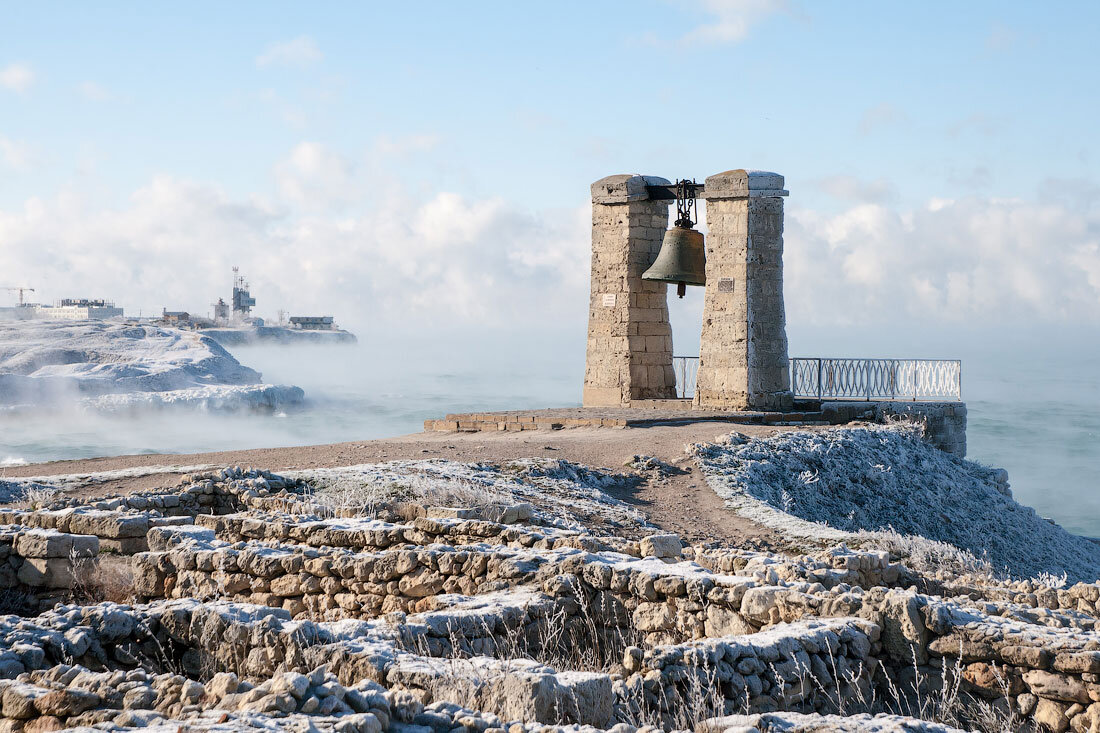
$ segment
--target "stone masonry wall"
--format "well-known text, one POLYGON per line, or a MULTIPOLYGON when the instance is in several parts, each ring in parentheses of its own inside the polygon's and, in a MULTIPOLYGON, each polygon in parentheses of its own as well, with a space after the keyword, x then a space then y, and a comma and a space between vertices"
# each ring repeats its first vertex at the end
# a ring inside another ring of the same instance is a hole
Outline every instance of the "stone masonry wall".
MULTIPOLYGON (((351 553, 324 548, 224 547, 219 554, 200 542, 135 558, 135 569, 165 559, 172 567, 160 577, 174 576, 193 593, 208 580, 220 585, 219 573, 242 582, 234 598, 283 607, 281 612, 315 618, 303 596, 329 597, 343 612, 324 617, 372 618, 387 613, 427 613, 403 622, 425 636, 422 653, 445 655, 456 640, 453 624, 474 619, 462 644, 488 654, 501 628, 519 631, 547 614, 546 598, 575 616, 593 608, 606 626, 644 634, 644 647, 629 648, 624 663, 630 675, 614 686, 618 707, 652 695, 667 701, 687 693, 674 691, 696 672, 685 655, 698 656, 699 673, 717 675, 723 699, 753 711, 792 704, 833 689, 826 672, 851 663, 866 673, 882 663, 890 674, 901 674, 915 666, 924 679, 936 679, 950 667, 970 693, 996 701, 1056 731, 1100 720, 1100 649, 1096 628, 1097 585, 1080 585, 1068 590, 1003 588, 998 599, 962 596, 949 600, 902 589, 906 573, 884 553, 835 550, 820 562, 789 565, 764 557, 743 559, 717 551, 699 560, 737 575, 716 574, 697 565, 570 550, 536 554, 499 548, 429 546, 416 550, 351 553), (749 635, 767 631, 787 638, 789 665, 778 654, 757 652, 764 666, 742 659, 742 650, 767 646, 749 635), (476 620, 460 606, 471 601, 450 595, 444 608, 432 597, 447 593, 498 594, 492 603, 477 605, 476 620), (1067 610, 1034 607, 1041 594, 1045 603, 1067 610), (836 623, 813 626, 813 619, 836 619, 836 623), (792 629, 783 625, 802 621, 812 627, 792 629), (254 581, 264 576, 271 589, 261 589, 254 581), (839 655, 836 642, 850 639, 839 655), (507 592, 521 593, 509 602, 507 592)), ((428 679, 420 665, 410 669, 406 680, 397 666, 376 671, 370 678, 394 680, 441 695, 452 690, 445 663, 428 679)), ((165 527, 156 532, 190 534, 184 527, 165 527)))
POLYGON ((783 245, 783 177, 775 173, 735 170, 707 177, 704 195, 707 201, 706 282, 699 365, 694 402, 699 407, 743 409, 787 410, 791 408, 784 304, 782 259, 783 245))
POLYGON ((675 398, 676 382, 672 364, 672 334, 668 314, 665 283, 642 281, 641 276, 658 254, 668 222, 668 201, 648 201, 646 183, 667 184, 668 180, 651 177, 619 175, 602 179, 593 184, 591 292, 583 401, 584 406, 627 406, 631 400, 675 398))
POLYGON ((944 451, 964 458, 967 450, 966 432, 968 411, 965 402, 896 402, 823 402, 820 408, 826 420, 833 424, 845 424, 853 421, 862 420, 885 423, 898 419, 912 420, 924 426, 924 438, 927 442, 944 451))

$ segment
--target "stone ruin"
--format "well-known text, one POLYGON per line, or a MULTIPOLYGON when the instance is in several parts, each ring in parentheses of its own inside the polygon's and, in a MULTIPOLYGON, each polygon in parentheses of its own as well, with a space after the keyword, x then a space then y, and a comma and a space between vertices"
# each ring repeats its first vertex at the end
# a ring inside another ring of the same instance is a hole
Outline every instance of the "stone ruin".
POLYGON ((380 733, 687 730, 709 731, 956 730, 925 720, 937 700, 968 700, 959 728, 977 724, 984 715, 1019 730, 1082 731, 1100 729, 1100 583, 1061 588, 1049 583, 927 573, 881 551, 835 547, 797 556, 706 546, 684 547, 679 538, 638 524, 610 532, 563 525, 532 504, 444 506, 409 500, 340 507, 321 502, 303 480, 231 468, 186 476, 174 488, 90 500, 60 499, 43 508, 0 513, 0 584, 8 615, 0 616, 0 730, 274 730, 380 733), (114 601, 97 599, 97 585, 111 566, 129 569, 114 601))

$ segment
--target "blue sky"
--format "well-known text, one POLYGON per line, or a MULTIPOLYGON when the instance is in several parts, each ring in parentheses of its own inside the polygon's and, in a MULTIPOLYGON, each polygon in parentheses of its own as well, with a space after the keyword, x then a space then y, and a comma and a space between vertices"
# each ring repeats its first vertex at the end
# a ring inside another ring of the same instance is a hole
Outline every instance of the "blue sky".
POLYGON ((587 195, 591 181, 618 171, 698 178, 733 167, 764 168, 786 174, 788 189, 788 311, 793 323, 851 324, 853 320, 1100 321, 1100 206, 1096 27, 1100 10, 1094 3, 818 3, 765 0, 644 0, 635 2, 495 3, 329 3, 318 9, 296 3, 0 4, 0 279, 41 286, 43 300, 83 293, 115 297, 131 311, 206 307, 220 291, 229 264, 241 264, 270 310, 331 308, 346 322, 508 325, 546 312, 583 328, 587 283, 587 195))

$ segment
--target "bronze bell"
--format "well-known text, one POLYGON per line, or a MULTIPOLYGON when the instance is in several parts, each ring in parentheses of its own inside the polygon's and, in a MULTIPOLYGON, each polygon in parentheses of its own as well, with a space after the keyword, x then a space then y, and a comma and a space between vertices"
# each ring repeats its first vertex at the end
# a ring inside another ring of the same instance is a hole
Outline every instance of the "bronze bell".
POLYGON ((695 184, 685 180, 677 183, 677 196, 678 218, 673 227, 665 232, 661 248, 654 262, 640 277, 645 280, 677 283, 677 295, 682 298, 686 292, 686 284, 705 286, 705 263, 704 234, 693 229, 693 222, 690 214, 695 202, 695 184))
POLYGON ((684 297, 687 284, 705 286, 705 268, 704 237, 702 233, 690 228, 677 225, 666 231, 660 252, 654 262, 642 275, 641 279, 677 283, 679 297, 684 297))

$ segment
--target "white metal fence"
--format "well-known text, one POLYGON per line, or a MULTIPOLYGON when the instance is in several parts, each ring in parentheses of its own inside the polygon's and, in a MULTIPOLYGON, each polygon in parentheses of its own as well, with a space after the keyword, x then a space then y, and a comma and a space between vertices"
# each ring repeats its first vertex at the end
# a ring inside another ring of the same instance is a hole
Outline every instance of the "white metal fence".
POLYGON ((961 401, 961 360, 810 358, 790 358, 791 388, 795 398, 829 399, 932 401, 961 401))
POLYGON ((699 357, 673 356, 673 363, 676 379, 677 398, 693 399, 699 362, 699 357))
MULTIPOLYGON (((922 401, 961 401, 961 360, 812 358, 791 358, 790 363, 791 389, 795 398, 812 399, 922 401)), ((677 356, 672 359, 677 382, 677 397, 691 399, 694 395, 700 357, 677 356)))

